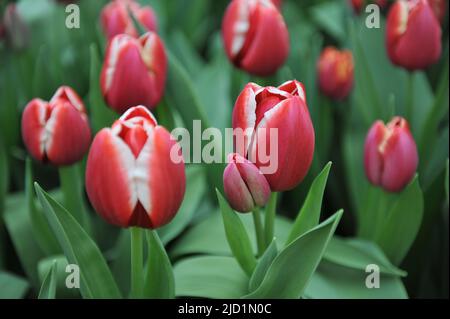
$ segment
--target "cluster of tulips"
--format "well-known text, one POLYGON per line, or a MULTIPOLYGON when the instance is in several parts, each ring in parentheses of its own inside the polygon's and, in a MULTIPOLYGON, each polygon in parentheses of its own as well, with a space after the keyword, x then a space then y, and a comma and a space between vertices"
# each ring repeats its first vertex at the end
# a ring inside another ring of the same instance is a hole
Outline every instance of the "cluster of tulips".
MULTIPOLYGON (((120 115, 111 127, 101 129, 92 140, 89 121, 83 101, 73 89, 62 85, 48 102, 37 98, 28 103, 22 115, 22 138, 29 152, 37 161, 57 166, 69 166, 79 161, 88 153, 85 180, 87 195, 96 212, 108 222, 121 227, 138 227, 156 229, 170 222, 176 214, 183 200, 186 186, 185 163, 173 163, 169 154, 177 141, 166 128, 158 124, 152 112, 164 96, 168 65, 164 43, 158 35, 157 17, 151 7, 139 5, 131 0, 113 0, 101 12, 101 23, 108 42, 99 81, 106 104, 120 115), (147 31, 143 34, 137 29, 137 22, 147 31)), ((250 212, 267 204, 272 193, 290 190, 297 186, 306 176, 313 160, 315 141, 315 134, 307 103, 307 93, 303 84, 296 80, 288 80, 277 87, 248 83, 237 98, 232 115, 232 128, 253 131, 246 139, 244 150, 228 155, 228 163, 223 174, 224 191, 231 207, 240 212, 250 212), (276 128, 278 132, 277 170, 269 174, 261 172, 263 161, 256 155, 258 147, 269 139, 258 132, 262 128, 276 128)), ((282 1, 260 0, 232 0, 225 11, 222 22, 222 36, 225 53, 234 66, 256 76, 268 76, 274 74, 286 61, 290 51, 289 32, 280 10, 282 1)), ((438 61, 441 54, 441 37, 442 1, 422 0, 399 0, 390 6, 386 28, 386 50, 392 63, 411 72, 426 68, 438 61)), ((401 192, 413 178, 419 162, 416 144, 409 127, 408 118, 396 116, 388 124, 377 120, 367 132, 363 157, 366 175, 370 183, 389 192, 401 192)), ((334 101, 347 99, 354 84, 354 64, 352 51, 331 47, 324 48, 317 63, 318 85, 322 94, 334 101)), ((351 1, 356 13, 360 11, 364 1, 351 1)), ((378 5, 385 6, 386 1, 377 1, 378 5)))

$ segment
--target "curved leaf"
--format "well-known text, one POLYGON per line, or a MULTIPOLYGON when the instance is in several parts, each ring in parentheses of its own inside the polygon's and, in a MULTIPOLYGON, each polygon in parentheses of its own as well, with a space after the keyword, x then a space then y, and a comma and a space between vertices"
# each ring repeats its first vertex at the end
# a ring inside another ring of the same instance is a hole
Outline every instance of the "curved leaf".
POLYGON ((259 260, 256 267, 250 279, 249 285, 249 289, 251 292, 257 289, 263 280, 269 267, 274 259, 275 259, 278 253, 278 249, 277 248, 275 238, 270 245, 269 245, 264 253, 259 260))
POLYGON ((57 277, 56 278, 57 270, 57 262, 53 261, 52 265, 48 271, 43 281, 38 297, 38 299, 55 299, 56 295, 56 291, 57 277))

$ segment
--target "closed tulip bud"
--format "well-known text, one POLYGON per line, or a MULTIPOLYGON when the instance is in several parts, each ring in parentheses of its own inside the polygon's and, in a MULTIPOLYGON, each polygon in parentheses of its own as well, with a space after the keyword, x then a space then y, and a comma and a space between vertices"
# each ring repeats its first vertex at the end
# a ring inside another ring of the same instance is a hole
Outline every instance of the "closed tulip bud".
POLYGON ((131 107, 137 105, 143 105, 151 109, 155 107, 162 97, 164 93, 167 69, 167 60, 164 45, 156 33, 148 32, 138 39, 123 34, 115 36, 110 42, 107 49, 100 80, 101 88, 105 100, 110 107, 121 114, 131 107))
POLYGON ((139 4, 132 0, 114 0, 104 7, 101 13, 101 22, 105 35, 109 40, 119 34, 126 34, 136 38, 138 37, 138 33, 134 25, 132 18, 129 13, 130 11, 141 24, 144 27, 149 31, 157 32, 157 25, 156 16, 153 10, 150 6, 145 6, 141 7, 139 4))
POLYGON ((86 169, 86 188, 89 199, 96 211, 109 223, 122 227, 136 226, 153 229, 163 226, 172 220, 179 208, 184 197, 186 180, 184 162, 171 159, 171 149, 178 146, 176 141, 164 127, 158 125, 152 114, 143 105, 128 109, 111 127, 102 129, 95 137, 89 152, 86 169))
POLYGON ((392 63, 405 68, 410 71, 427 68, 426 67, 437 62, 441 54, 441 27, 427 0, 411 0, 407 1, 401 0, 395 3, 391 8, 388 15, 386 29, 386 45, 388 54, 392 63))
POLYGON ((47 102, 37 98, 28 103, 23 112, 21 125, 23 141, 29 152, 35 159, 45 163, 49 163, 55 165, 70 165, 82 159, 89 147, 91 133, 87 117, 83 103, 79 96, 69 87, 64 86, 59 88, 51 100, 47 102))
POLYGON ((354 78, 354 66, 352 53, 347 50, 340 51, 333 47, 326 47, 322 53, 317 64, 319 84, 320 89, 323 94, 335 100, 341 100, 348 96, 353 86, 354 78))
POLYGON ((447 10, 447 0, 428 0, 429 4, 431 7, 435 15, 440 23, 443 23, 444 21, 447 10))
POLYGON ((271 193, 269 184, 264 176, 255 165, 238 154, 230 154, 228 158, 229 163, 225 169, 223 174, 224 190, 231 207, 235 210, 241 212, 251 212, 256 206, 260 207, 264 206, 267 202, 271 193))
POLYGON ((225 50, 228 57, 234 65, 250 73, 261 76, 265 76, 273 74, 285 61, 289 52, 289 34, 283 18, 276 6, 269 0, 233 0, 229 5, 224 16, 222 23, 222 33, 225 50))
POLYGON ((302 181, 309 169, 313 158, 315 138, 314 130, 306 102, 306 98, 303 85, 297 81, 288 81, 277 88, 273 87, 261 87, 253 83, 249 83, 240 94, 236 102, 233 112, 233 128, 242 130, 247 133, 251 132, 251 136, 246 136, 244 143, 245 147, 244 152, 237 144, 237 152, 249 159, 260 169, 268 181, 272 191, 282 191, 292 189, 302 181), (270 160, 263 158, 263 153, 268 153, 270 160), (265 152, 260 150, 266 148, 265 152))
POLYGON ((387 191, 392 192, 400 192, 411 181, 416 171, 418 163, 418 158, 417 147, 406 120, 400 117, 394 117, 386 126, 380 121, 375 122, 369 131, 365 141, 364 160, 365 169, 367 177, 372 184, 381 187, 387 191))

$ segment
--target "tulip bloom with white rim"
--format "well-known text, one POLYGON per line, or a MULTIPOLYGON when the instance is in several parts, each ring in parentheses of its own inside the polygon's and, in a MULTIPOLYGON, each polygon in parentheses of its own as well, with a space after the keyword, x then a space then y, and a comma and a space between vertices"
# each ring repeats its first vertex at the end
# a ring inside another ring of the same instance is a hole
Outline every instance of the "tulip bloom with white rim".
POLYGON ((400 192, 411 181, 415 174, 418 164, 418 154, 416 144, 410 131, 408 122, 403 118, 399 117, 395 117, 386 125, 381 121, 376 121, 370 129, 366 138, 364 153, 364 164, 367 177, 372 184, 381 187, 385 190, 391 192, 400 192))
POLYGON ((25 108, 22 117, 22 135, 24 143, 31 155, 37 160, 59 166, 65 166, 73 164, 82 159, 89 147, 91 135, 89 124, 84 105, 81 99, 74 90, 66 86, 62 86, 56 92, 49 102, 36 98, 29 102, 25 108))
POLYGON ((143 105, 128 109, 110 128, 103 128, 95 137, 88 155, 86 171, 86 188, 90 201, 97 212, 106 220, 115 225, 123 227, 137 226, 144 228, 158 228, 170 222, 178 210, 184 197, 186 180, 185 173, 185 167, 183 162, 175 163, 171 160, 170 153, 172 148, 177 142, 165 128, 158 125, 152 114, 143 105))
POLYGON ((283 18, 280 12, 274 3, 270 0, 232 0, 225 13, 222 23, 222 34, 225 50, 228 57, 233 64, 249 73, 261 76, 265 76, 273 74, 285 61, 289 52, 289 34, 283 18))
POLYGON ((158 35, 152 32, 148 32, 137 39, 124 34, 117 35, 110 42, 107 49, 101 75, 100 83, 102 92, 106 102, 111 108, 121 114, 131 107, 137 105, 143 105, 150 109, 154 108, 162 98, 165 86, 167 69, 167 59, 164 46, 158 35))
POLYGON ((441 54, 441 27, 436 16, 427 0, 399 0, 393 4, 388 15, 386 27, 386 46, 389 57, 393 64, 400 66, 410 71, 423 69, 437 62, 441 54))
POLYGON ((102 9, 101 16, 101 22, 103 30, 108 40, 119 34, 126 34, 134 37, 138 37, 138 33, 130 16, 129 10, 141 24, 144 27, 149 31, 157 32, 157 25, 156 16, 153 10, 150 6, 141 6, 136 2, 132 0, 114 0, 109 3, 102 9))
POLYGON ((265 176, 270 185, 272 191, 279 191, 290 190, 299 184, 307 174, 313 158, 315 139, 315 134, 306 101, 306 95, 302 83, 294 80, 285 83, 278 87, 262 87, 254 83, 247 84, 237 99, 233 112, 232 121, 233 130, 240 129, 247 134, 243 143, 236 142, 236 152, 247 158, 257 166, 265 176), (270 163, 266 163, 258 150, 263 147, 270 153, 270 163), (267 167, 275 167, 275 172, 267 172, 267 167), (274 140, 272 130, 276 130, 276 137, 274 140))

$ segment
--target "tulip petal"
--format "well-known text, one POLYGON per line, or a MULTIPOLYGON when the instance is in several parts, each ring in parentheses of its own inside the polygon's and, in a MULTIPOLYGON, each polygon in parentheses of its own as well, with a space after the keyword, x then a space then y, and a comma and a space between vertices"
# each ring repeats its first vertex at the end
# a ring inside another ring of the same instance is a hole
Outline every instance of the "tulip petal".
POLYGON ((48 103, 40 99, 34 99, 28 103, 24 110, 22 117, 22 124, 21 126, 23 141, 31 155, 36 159, 41 161, 45 160, 45 146, 48 136, 45 131, 45 126, 49 111, 49 107, 48 103))
POLYGON ((381 181, 381 173, 383 169, 383 160, 382 155, 379 150, 379 146, 383 141, 385 137, 387 129, 382 121, 376 121, 370 129, 366 138, 364 152, 364 160, 365 170, 367 177, 372 184, 376 185, 380 185, 381 181))
POLYGON ((254 205, 253 198, 238 169, 236 163, 232 162, 227 165, 224 171, 223 182, 224 180, 224 190, 231 207, 235 210, 241 212, 249 212, 253 209, 254 205))

